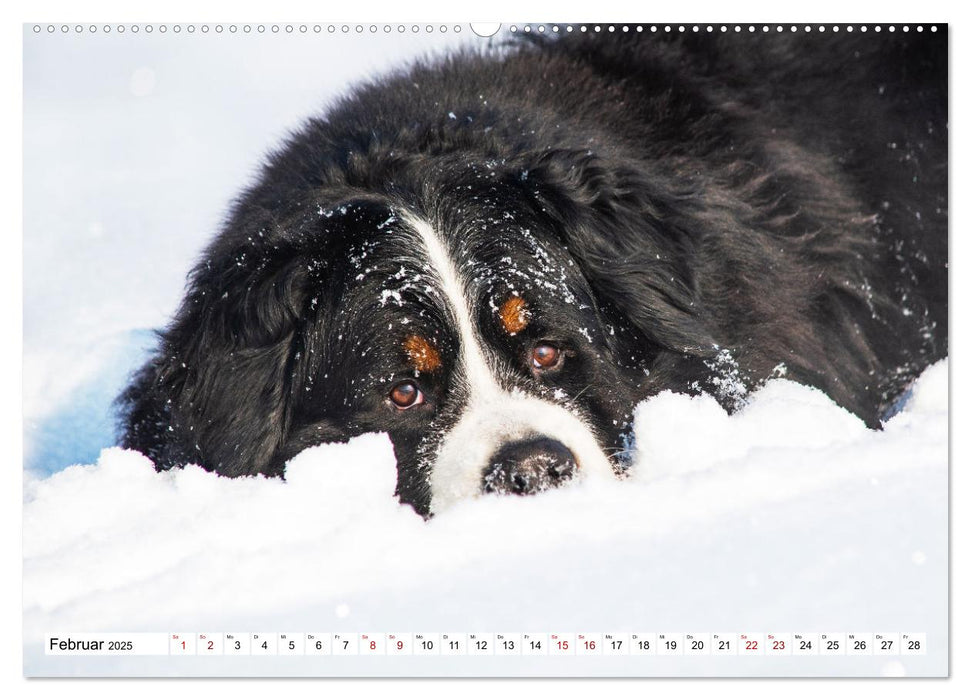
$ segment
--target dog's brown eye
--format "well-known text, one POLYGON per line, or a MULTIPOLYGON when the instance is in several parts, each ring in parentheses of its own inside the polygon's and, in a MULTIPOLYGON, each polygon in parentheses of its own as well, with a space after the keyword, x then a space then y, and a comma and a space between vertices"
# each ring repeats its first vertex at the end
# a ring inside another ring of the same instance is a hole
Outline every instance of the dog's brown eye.
POLYGON ((406 381, 398 384, 390 392, 389 397, 393 404, 399 408, 404 409, 411 408, 424 402, 424 396, 416 384, 410 381, 406 381))
POLYGON ((534 347, 532 352, 531 361, 534 368, 541 370, 550 369, 558 364, 560 357, 560 353, 559 349, 547 344, 541 344, 534 347))

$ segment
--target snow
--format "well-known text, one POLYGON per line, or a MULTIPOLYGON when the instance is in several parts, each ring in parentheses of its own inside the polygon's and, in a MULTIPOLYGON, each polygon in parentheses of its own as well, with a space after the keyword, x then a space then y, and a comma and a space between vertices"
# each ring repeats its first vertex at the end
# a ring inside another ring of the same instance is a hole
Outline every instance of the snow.
MULTIPOLYGON (((395 459, 386 435, 366 434, 347 443, 312 447, 289 462, 285 479, 217 477, 197 467, 157 474, 144 456, 117 448, 106 448, 94 465, 75 466, 26 484, 24 515, 25 664, 29 673, 56 673, 62 658, 42 656, 36 641, 52 630, 101 631, 557 631, 927 632, 931 650, 927 657, 776 659, 756 667, 704 656, 705 673, 934 674, 947 670, 947 364, 946 360, 924 372, 904 409, 875 432, 815 390, 778 378, 753 394, 742 411, 728 416, 712 398, 663 393, 639 405, 635 419, 639 451, 632 478, 620 481, 591 478, 530 498, 485 496, 463 502, 426 521, 394 499, 395 459)), ((605 667, 620 674, 698 672, 697 658, 648 657, 614 661, 605 667)), ((90 661, 139 674, 153 669, 151 659, 90 661)), ((576 661, 561 672, 605 672, 576 661)), ((453 660, 456 672, 472 672, 469 660, 453 660)), ((261 672, 258 664, 233 667, 237 673, 261 672)), ((524 672, 514 659, 501 661, 511 673, 524 672)))

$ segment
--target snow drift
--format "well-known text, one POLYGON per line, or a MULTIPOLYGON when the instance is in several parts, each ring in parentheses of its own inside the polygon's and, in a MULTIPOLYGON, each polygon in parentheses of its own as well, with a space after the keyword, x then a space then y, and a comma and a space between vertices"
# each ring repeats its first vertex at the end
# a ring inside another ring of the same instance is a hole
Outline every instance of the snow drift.
MULTIPOLYGON (((639 453, 633 477, 621 482, 592 479, 530 498, 488 496, 458 504, 427 522, 394 499, 395 462, 389 439, 379 433, 308 449, 289 463, 285 479, 219 477, 194 467, 161 474, 139 453, 106 448, 95 465, 74 466, 44 479, 28 478, 25 489, 24 544, 25 665, 28 673, 65 673, 64 658, 43 657, 39 640, 53 631, 578 631, 927 632, 929 655, 896 659, 873 657, 766 660, 755 666, 713 658, 627 659, 593 667, 575 663, 557 668, 498 666, 507 673, 651 673, 923 675, 947 671, 947 361, 926 370, 902 411, 874 432, 816 390, 781 379, 771 381, 737 414, 727 415, 712 398, 663 393, 639 405, 635 419, 639 453)), ((99 672, 270 673, 253 659, 215 670, 176 659, 86 659, 99 672)), ((357 659, 334 668, 287 666, 286 673, 483 673, 467 659, 429 672, 415 666, 359 667, 357 659)))

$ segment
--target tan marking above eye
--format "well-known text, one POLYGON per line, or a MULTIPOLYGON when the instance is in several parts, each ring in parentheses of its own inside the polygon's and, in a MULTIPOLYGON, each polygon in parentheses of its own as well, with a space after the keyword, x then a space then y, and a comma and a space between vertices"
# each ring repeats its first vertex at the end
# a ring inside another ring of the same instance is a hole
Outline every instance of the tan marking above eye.
POLYGON ((525 329, 529 322, 530 313, 526 306, 525 300, 518 296, 512 296, 504 302, 499 311, 499 317, 504 329, 511 335, 515 335, 525 329))
POLYGON ((431 372, 441 367, 441 358, 439 353, 431 344, 428 340, 417 335, 410 335, 403 341, 403 348, 414 368, 420 372, 431 372))

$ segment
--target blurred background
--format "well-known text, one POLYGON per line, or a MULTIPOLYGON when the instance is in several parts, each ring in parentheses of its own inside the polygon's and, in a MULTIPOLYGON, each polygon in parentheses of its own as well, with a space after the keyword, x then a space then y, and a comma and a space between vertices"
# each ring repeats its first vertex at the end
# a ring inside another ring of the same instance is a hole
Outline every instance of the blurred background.
POLYGON ((154 342, 152 330, 165 324, 181 299, 186 275, 208 239, 215 234, 233 196, 253 180, 263 155, 310 115, 317 114, 356 85, 420 58, 466 44, 486 45, 467 25, 441 27, 397 26, 328 31, 328 26, 257 31, 257 24, 220 32, 168 28, 118 33, 117 28, 49 33, 24 25, 24 371, 23 380, 25 469, 40 477, 76 463, 91 463, 115 438, 114 399, 154 342))

